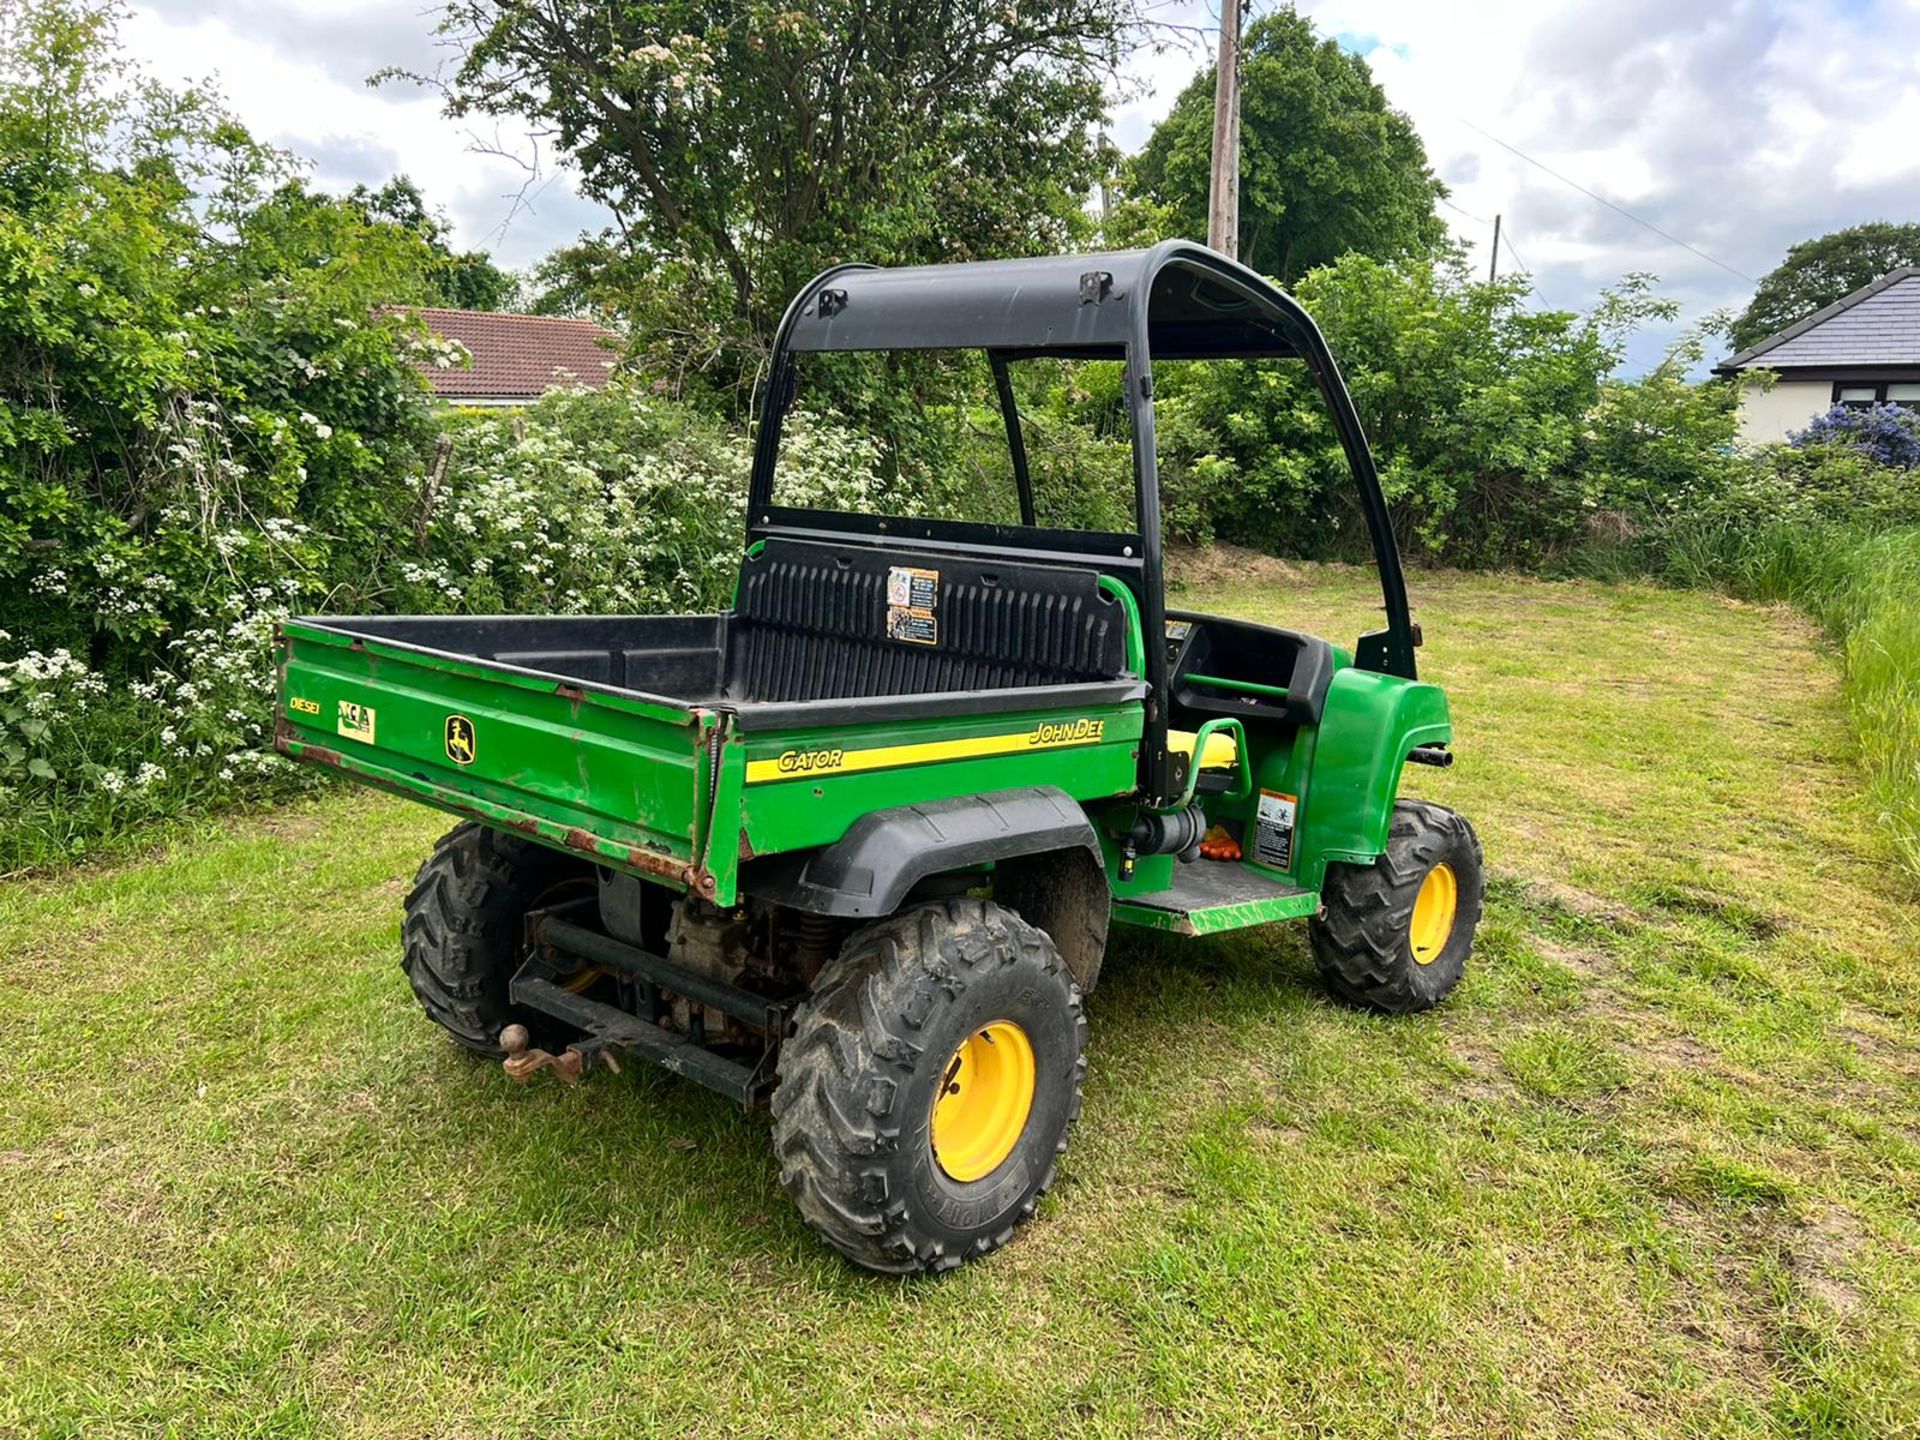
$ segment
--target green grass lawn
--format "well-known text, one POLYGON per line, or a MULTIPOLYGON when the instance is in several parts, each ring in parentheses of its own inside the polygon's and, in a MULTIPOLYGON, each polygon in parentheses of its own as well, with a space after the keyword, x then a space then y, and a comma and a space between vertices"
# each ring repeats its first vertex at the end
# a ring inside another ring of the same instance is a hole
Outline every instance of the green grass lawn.
MULTIPOLYGON (((1493 877, 1488 913, 1465 985, 1439 1013, 1385 1020, 1328 1003, 1296 926, 1196 942, 1120 937, 1093 998, 1087 1104, 1056 1189, 1010 1249, 937 1282, 882 1281, 852 1269, 811 1238, 779 1192, 765 1119, 642 1066, 580 1087, 518 1086, 459 1051, 417 1013, 396 962, 401 897, 444 818, 399 802, 344 792, 279 815, 235 821, 146 861, 0 889, 0 1435, 787 1435, 1888 1436, 1920 1432, 1920 905, 1866 808, 1834 671, 1799 620, 1694 594, 1430 574, 1414 578, 1428 673, 1451 690, 1460 763, 1408 781, 1477 823, 1493 877)), ((1181 601, 1350 638, 1371 622, 1368 575, 1256 564, 1181 601)))

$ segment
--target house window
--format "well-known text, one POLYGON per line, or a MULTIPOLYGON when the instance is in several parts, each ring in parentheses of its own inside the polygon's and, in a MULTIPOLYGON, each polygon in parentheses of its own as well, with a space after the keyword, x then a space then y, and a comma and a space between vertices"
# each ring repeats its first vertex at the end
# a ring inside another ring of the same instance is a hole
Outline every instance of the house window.
POLYGON ((1889 403, 1920 408, 1920 382, 1835 382, 1833 386, 1833 403, 1849 409, 1864 410, 1878 404, 1889 403))

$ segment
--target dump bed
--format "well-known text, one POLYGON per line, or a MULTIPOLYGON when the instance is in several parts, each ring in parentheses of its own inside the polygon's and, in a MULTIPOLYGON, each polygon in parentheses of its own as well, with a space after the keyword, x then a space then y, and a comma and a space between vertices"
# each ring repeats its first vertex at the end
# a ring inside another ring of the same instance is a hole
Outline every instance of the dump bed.
MULTIPOLYGON (((277 748, 289 756, 338 768, 359 780, 631 869, 684 884, 694 877, 706 837, 718 714, 691 701, 558 674, 545 667, 592 668, 567 652, 582 650, 591 621, 526 619, 450 620, 400 617, 375 620, 292 620, 282 627, 277 748)), ((664 651, 713 631, 708 619, 651 621, 648 636, 664 651)), ((676 659, 670 652, 658 658, 659 672, 673 679, 676 659)))
MULTIPOLYGON (((1134 677, 1049 683, 1047 674, 1019 676, 1028 683, 952 692, 753 699, 736 672, 776 649, 733 614, 686 617, 398 617, 290 621, 282 627, 277 748, 292 757, 337 768, 357 780, 732 904, 744 862, 832 843, 864 814, 904 805, 1025 785, 1051 785, 1081 800, 1126 794, 1135 787, 1143 687, 1134 677)), ((808 656, 814 667, 792 681, 806 695, 824 659, 808 656)))

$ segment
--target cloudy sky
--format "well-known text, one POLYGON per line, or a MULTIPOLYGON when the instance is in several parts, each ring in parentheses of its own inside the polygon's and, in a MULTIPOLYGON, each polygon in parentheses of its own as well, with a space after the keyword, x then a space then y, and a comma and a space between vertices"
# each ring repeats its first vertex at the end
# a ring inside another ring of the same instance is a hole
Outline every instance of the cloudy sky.
MULTIPOLYGON (((1920 218, 1920 0, 1452 0, 1307 0, 1298 7, 1345 46, 1365 55, 1392 103, 1412 115, 1438 173, 1454 192, 1443 215, 1485 264, 1492 215, 1505 216, 1501 268, 1529 270, 1545 305, 1580 307, 1627 271, 1653 271, 1690 319, 1743 302, 1791 242, 1864 220, 1920 218), (1642 226, 1577 186, 1638 217, 1642 226)), ((310 159, 318 183, 338 188, 408 172, 452 218, 461 244, 490 247, 506 265, 523 266, 602 217, 543 155, 541 184, 529 191, 523 167, 475 146, 527 153, 523 137, 448 122, 430 97, 404 83, 369 90, 365 77, 383 66, 433 69, 432 5, 416 0, 139 0, 125 40, 159 79, 214 78, 254 131, 310 159)), ((1114 106, 1112 135, 1135 149, 1208 55, 1218 0, 1151 0, 1173 43, 1139 56, 1114 106)), ((1669 336, 1644 336, 1633 358, 1648 363, 1669 336)), ((1253 0, 1255 15, 1277 0, 1253 0)))

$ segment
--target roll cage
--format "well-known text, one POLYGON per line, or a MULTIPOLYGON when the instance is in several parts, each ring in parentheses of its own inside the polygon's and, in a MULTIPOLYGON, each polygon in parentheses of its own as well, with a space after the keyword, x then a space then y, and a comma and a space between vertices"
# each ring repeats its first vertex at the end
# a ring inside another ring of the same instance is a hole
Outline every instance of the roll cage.
POLYGON ((1156 800, 1167 791, 1168 661, 1161 637, 1166 621, 1152 370, 1154 358, 1190 360, 1297 358, 1305 364, 1328 406, 1358 490, 1383 592, 1386 627, 1360 637, 1354 660, 1359 667, 1416 679, 1416 643, 1396 540, 1364 431, 1323 336, 1299 303, 1253 271, 1191 241, 1168 241, 1145 250, 894 268, 847 263, 821 272, 795 296, 776 331, 755 446, 749 493, 747 545, 779 536, 894 542, 909 538, 920 549, 1050 555, 1090 565, 1121 580, 1135 595, 1146 643, 1145 789, 1156 800), (986 353, 1007 431, 1022 525, 881 517, 775 506, 773 483, 784 417, 794 395, 798 353, 972 350, 986 353), (1039 358, 1121 360, 1133 439, 1136 533, 1044 529, 1036 524, 1030 477, 1009 367, 1013 361, 1039 358))

